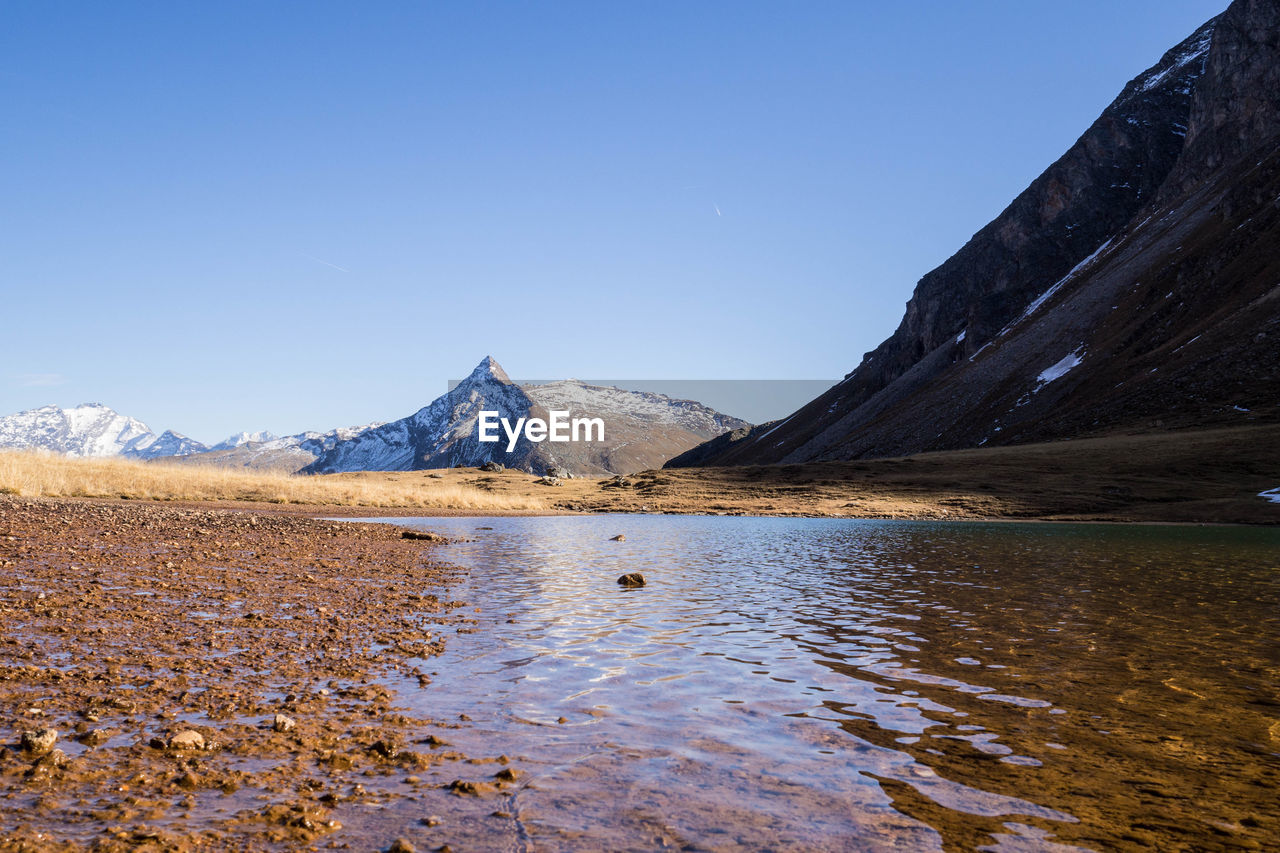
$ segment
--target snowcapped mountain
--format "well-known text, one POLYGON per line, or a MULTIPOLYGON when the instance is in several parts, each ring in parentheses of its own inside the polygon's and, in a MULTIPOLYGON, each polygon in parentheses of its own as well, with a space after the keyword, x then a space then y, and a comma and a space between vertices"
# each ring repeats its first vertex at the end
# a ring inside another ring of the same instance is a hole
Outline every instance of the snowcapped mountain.
POLYGON ((153 436, 136 441, 129 447, 122 451, 121 455, 132 458, 147 460, 165 457, 180 457, 204 452, 209 449, 206 445, 177 432, 167 430, 158 436, 153 436))
MULTIPOLYGON (((498 444, 479 443, 477 425, 480 410, 497 410, 506 418, 528 417, 533 405, 528 395, 514 383, 491 357, 486 357, 464 381, 413 415, 366 431, 351 440, 341 442, 305 470, 309 473, 328 473, 363 470, 410 470, 481 464, 494 458, 498 444)), ((522 438, 512 453, 506 454, 512 467, 523 467, 532 453, 531 444, 522 438)))
POLYGON ((331 449, 340 442, 350 440, 368 430, 383 425, 379 422, 363 425, 336 429, 325 432, 309 431, 279 438, 268 432, 252 433, 240 433, 204 452, 185 457, 179 461, 192 464, 207 464, 228 467, 295 472, 315 462, 318 457, 331 449), (252 436, 270 436, 264 440, 254 440, 252 436), (245 436, 250 436, 248 440, 236 441, 245 436))
POLYGON ((133 455, 145 458, 150 448, 171 448, 193 452, 205 449, 204 445, 168 431, 162 436, 156 435, 146 424, 97 403, 87 403, 68 409, 51 405, 25 411, 0 418, 0 448, 37 448, 78 457, 101 457, 117 455, 133 455))
POLYGON ((491 461, 537 474, 560 468, 577 476, 596 476, 637 471, 660 466, 665 460, 723 432, 747 426, 746 422, 722 414, 693 401, 678 400, 659 394, 596 386, 572 380, 523 387, 513 383, 497 362, 487 356, 464 381, 413 415, 364 432, 353 439, 340 442, 304 470, 310 474, 365 470, 413 470, 457 466, 476 466, 491 461), (606 425, 604 442, 531 442, 522 435, 509 453, 506 438, 490 443, 478 441, 478 415, 483 410, 495 411, 514 424, 518 418, 547 418, 551 410, 569 410, 573 417, 600 417, 606 425))
POLYGON ((266 430, 255 432, 240 432, 212 446, 208 450, 229 450, 250 443, 263 443, 273 441, 279 437, 266 430))
POLYGON ((36 447, 75 456, 121 456, 144 460, 166 459, 187 464, 311 473, 329 473, 368 470, 413 470, 501 462, 504 466, 535 473, 562 471, 577 476, 599 476, 654 468, 710 438, 750 425, 693 401, 569 380, 524 387, 514 384, 496 361, 487 356, 464 381, 414 414, 401 420, 278 437, 267 431, 238 433, 211 447, 171 430, 157 435, 146 424, 95 403, 70 409, 48 406, 0 418, 0 447, 36 447), (479 442, 478 417, 487 409, 514 423, 521 418, 549 419, 551 410, 571 412, 573 417, 600 418, 605 424, 605 440, 588 442, 532 442, 521 433, 511 452, 500 428, 498 442, 479 442))

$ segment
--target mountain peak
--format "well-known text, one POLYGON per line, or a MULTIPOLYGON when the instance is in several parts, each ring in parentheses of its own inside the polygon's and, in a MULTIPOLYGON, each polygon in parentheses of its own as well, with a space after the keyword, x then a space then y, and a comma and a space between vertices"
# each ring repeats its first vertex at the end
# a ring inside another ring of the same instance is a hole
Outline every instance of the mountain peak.
POLYGON ((483 380, 491 378, 505 384, 511 382, 510 378, 492 356, 486 355, 468 377, 468 380, 483 380))

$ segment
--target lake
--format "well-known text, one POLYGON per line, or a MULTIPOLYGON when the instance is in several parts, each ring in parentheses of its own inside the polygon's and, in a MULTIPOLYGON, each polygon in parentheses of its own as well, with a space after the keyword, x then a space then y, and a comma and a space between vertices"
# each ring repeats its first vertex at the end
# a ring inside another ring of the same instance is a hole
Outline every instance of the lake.
MULTIPOLYGON (((428 812, 447 816, 444 824, 411 836, 466 849, 924 850, 1227 849, 1280 847, 1280 532, 1269 529, 617 515, 584 517, 386 519, 472 540, 440 548, 439 556, 464 570, 449 595, 474 607, 474 624, 424 665, 434 673, 430 686, 398 685, 412 711, 452 723, 440 737, 465 754, 506 755, 520 782, 491 797, 401 801, 368 819, 413 824, 428 812), (644 588, 623 590, 615 579, 636 570, 648 577, 644 588)), ((433 769, 442 784, 467 772, 447 762, 433 769)), ((476 767, 476 778, 492 777, 494 767, 476 767)))

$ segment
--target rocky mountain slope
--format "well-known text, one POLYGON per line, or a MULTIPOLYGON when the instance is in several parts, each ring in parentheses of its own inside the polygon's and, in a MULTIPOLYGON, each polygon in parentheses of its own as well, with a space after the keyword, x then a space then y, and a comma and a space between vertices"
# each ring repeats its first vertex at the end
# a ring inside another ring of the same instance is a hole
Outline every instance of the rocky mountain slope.
POLYGON ((1231 425, 1280 419, 1280 4, 1275 0, 1238 0, 1130 83, 1073 147, 952 258, 920 280, 897 331, 831 390, 782 421, 728 434, 670 461, 669 466, 817 461, 894 456, 924 451, 1040 441, 1113 433, 1231 425))
POLYGON ((87 403, 67 409, 51 405, 0 417, 0 448, 34 448, 80 457, 99 457, 119 455, 145 459, 194 453, 208 449, 203 444, 171 430, 158 435, 145 424, 97 403, 87 403))
POLYGON ((595 386, 573 380, 521 387, 513 383, 496 361, 487 356, 464 381, 413 415, 364 432, 349 440, 339 442, 303 470, 311 474, 363 470, 412 470, 480 465, 494 460, 508 467, 540 474, 555 471, 580 476, 595 476, 636 471, 661 465, 668 458, 722 432, 746 426, 744 421, 718 413, 694 401, 678 400, 658 394, 595 386), (548 419, 550 409, 571 411, 574 417, 599 417, 605 422, 605 442, 531 442, 522 435, 509 453, 505 436, 497 443, 479 442, 477 421, 481 410, 497 411, 514 423, 519 417, 548 419))

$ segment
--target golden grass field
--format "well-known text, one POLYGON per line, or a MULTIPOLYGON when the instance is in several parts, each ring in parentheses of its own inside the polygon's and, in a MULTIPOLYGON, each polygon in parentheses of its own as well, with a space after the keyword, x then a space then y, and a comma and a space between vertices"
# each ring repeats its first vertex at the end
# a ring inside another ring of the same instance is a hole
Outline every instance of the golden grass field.
POLYGON ((1259 498, 1259 492, 1280 487, 1280 425, 1253 425, 1223 429, 1109 436, 1038 444, 925 453, 900 458, 792 465, 673 469, 640 472, 621 479, 570 479, 557 486, 542 485, 529 474, 509 470, 493 474, 468 469, 362 474, 407 486, 415 482, 445 482, 507 496, 529 496, 545 500, 548 510, 566 512, 633 512, 958 520, 991 519, 1094 520, 1098 521, 1280 524, 1280 505, 1259 498))
POLYGON ((307 476, 207 466, 189 466, 113 458, 71 458, 38 451, 0 451, 0 493, 31 497, 83 497, 198 502, 221 501, 363 507, 389 507, 491 511, 538 511, 547 504, 536 495, 494 494, 467 485, 424 478, 399 482, 365 474, 307 476))
POLYGON ((493 474, 470 468, 399 472, 365 472, 313 476, 199 465, 104 459, 74 459, 36 452, 0 452, 0 493, 37 497, 82 497, 211 503, 228 502, 276 505, 279 511, 314 514, 319 506, 332 515, 392 515, 631 512, 923 519, 1025 519, 1200 523, 1280 524, 1280 506, 1257 497, 1261 491, 1280 487, 1280 425, 1254 425, 1224 429, 1100 437, 1042 444, 927 453, 895 459, 792 465, 642 471, 624 478, 569 479, 557 486, 542 485, 537 477, 512 469, 493 474))

